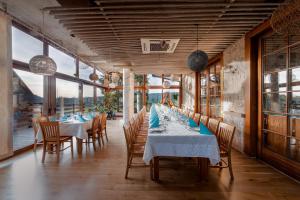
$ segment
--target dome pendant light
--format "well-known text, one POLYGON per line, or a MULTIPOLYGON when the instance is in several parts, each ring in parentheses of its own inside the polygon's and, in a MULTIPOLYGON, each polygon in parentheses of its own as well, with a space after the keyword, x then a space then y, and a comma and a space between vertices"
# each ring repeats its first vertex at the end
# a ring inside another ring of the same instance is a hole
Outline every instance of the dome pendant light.
MULTIPOLYGON (((29 62, 29 67, 30 71, 36 74, 48 76, 51 76, 55 74, 57 69, 57 67, 55 61, 51 58, 45 55, 37 55, 33 57, 32 57, 29 62)), ((43 43, 45 42, 44 39, 44 33, 43 35, 44 27, 44 10, 42 10, 42 17, 43 22, 42 27, 42 31, 43 43)))
POLYGON ((188 57, 187 64, 192 71, 199 72, 203 71, 207 66, 208 64, 208 57, 206 53, 205 52, 198 49, 198 23, 197 26, 197 50, 191 53, 188 57))

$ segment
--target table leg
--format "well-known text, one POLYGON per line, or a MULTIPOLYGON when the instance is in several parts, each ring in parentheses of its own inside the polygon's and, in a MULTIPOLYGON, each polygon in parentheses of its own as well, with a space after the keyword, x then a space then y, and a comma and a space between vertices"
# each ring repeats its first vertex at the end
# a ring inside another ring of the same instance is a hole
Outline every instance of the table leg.
POLYGON ((77 144, 77 152, 80 156, 82 153, 83 140, 79 138, 76 138, 77 144))
POLYGON ((154 170, 153 168, 154 172, 154 181, 158 182, 159 180, 159 157, 154 157, 153 160, 153 166, 154 170))
POLYGON ((208 158, 198 158, 199 174, 200 178, 199 176, 200 180, 207 180, 209 167, 209 162, 208 158))

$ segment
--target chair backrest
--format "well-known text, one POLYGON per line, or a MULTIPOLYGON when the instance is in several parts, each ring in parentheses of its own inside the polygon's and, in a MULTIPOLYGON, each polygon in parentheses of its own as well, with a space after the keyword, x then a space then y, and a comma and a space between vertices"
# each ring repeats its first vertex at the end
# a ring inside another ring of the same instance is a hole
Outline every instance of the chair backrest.
POLYGON ((200 118, 200 122, 202 123, 206 126, 207 126, 208 120, 208 116, 202 115, 200 118))
POLYGON ((131 124, 127 123, 123 125, 123 129, 125 137, 127 149, 127 150, 128 155, 131 151, 132 145, 132 134, 131 130, 130 125, 131 124))
POLYGON ((101 116, 97 115, 93 118, 92 125, 92 129, 91 129, 93 134, 96 134, 98 130, 100 121, 100 117, 101 116))
POLYGON ((210 118, 209 118, 207 127, 209 127, 207 128, 217 136, 218 128, 220 121, 216 119, 210 118))
POLYGON ((40 122, 40 126, 42 131, 44 141, 48 141, 49 139, 54 140, 52 139, 59 141, 60 134, 59 129, 59 122, 40 122))
POLYGON ((107 114, 105 113, 100 114, 102 115, 101 120, 101 126, 104 130, 106 128, 107 120, 107 114))
POLYGON ((201 117, 200 113, 195 113, 193 119, 199 126, 200 121, 200 117, 201 117))
POLYGON ((235 126, 230 125, 223 122, 221 122, 219 123, 218 134, 218 140, 220 149, 228 153, 230 153, 233 139, 235 131, 235 126))
POLYGON ((194 115, 194 112, 189 112, 189 113, 188 117, 193 119, 194 115))
POLYGON ((36 117, 32 118, 32 125, 35 135, 37 134, 40 128, 40 122, 47 122, 49 121, 48 117, 44 116, 39 116, 41 117, 36 117))

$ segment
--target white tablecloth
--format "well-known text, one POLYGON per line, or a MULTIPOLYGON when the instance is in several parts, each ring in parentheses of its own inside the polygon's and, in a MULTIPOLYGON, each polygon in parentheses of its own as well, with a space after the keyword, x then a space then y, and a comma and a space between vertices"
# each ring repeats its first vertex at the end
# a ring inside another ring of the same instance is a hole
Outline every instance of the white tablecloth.
POLYGON ((218 144, 215 135, 208 135, 200 134, 199 131, 189 130, 185 125, 181 124, 173 119, 173 121, 169 121, 167 124, 166 130, 160 133, 151 133, 149 129, 149 131, 144 151, 143 160, 148 165, 152 158, 156 156, 163 156, 186 157, 204 157, 209 159, 212 164, 216 164, 220 161, 220 157, 218 144))
MULTIPOLYGON (((91 129, 92 121, 93 120, 90 120, 85 122, 81 122, 77 120, 73 120, 73 121, 65 123, 60 123, 60 135, 65 136, 73 136, 80 139, 87 139, 88 137, 87 131, 90 127, 91 129)), ((39 141, 43 139, 41 129, 38 131, 37 138, 39 141)))

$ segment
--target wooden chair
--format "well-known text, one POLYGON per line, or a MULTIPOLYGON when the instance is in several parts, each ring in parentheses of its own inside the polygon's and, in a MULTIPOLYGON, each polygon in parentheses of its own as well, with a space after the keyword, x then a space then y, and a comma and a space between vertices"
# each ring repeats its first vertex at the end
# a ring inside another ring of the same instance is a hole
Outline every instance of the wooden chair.
POLYGON ((128 177, 129 168, 136 167, 143 167, 147 166, 143 163, 134 163, 132 162, 133 158, 137 157, 141 158, 143 157, 144 149, 144 145, 140 145, 134 144, 133 139, 133 134, 132 132, 129 124, 124 124, 123 127, 125 137, 126 141, 127 151, 127 161, 125 175, 126 180, 128 177))
POLYGON ((193 119, 194 115, 194 112, 189 112, 189 113, 188 117, 193 119))
POLYGON ((193 119, 199 126, 200 121, 200 117, 201 117, 200 113, 195 113, 193 119))
POLYGON ((107 143, 108 142, 107 129, 107 115, 106 113, 102 113, 101 116, 101 137, 103 137, 103 133, 105 135, 106 139, 107 143))
POLYGON ((72 155, 73 157, 73 143, 72 136, 60 136, 59 126, 59 122, 40 122, 40 126, 42 131, 43 137, 43 150, 42 163, 44 163, 47 150, 49 153, 49 151, 56 152, 57 156, 57 162, 59 162, 60 156, 60 151, 62 151, 70 147, 71 149, 72 155), (65 148, 61 149, 61 144, 62 144, 66 142, 70 142, 70 146, 69 146, 65 148), (54 148, 50 150, 50 148, 46 148, 50 146, 48 145, 51 145, 56 148, 54 148))
POLYGON ((43 142, 39 142, 37 139, 37 135, 39 130, 40 130, 40 122, 48 122, 49 120, 47 116, 42 116, 38 117, 32 118, 32 125, 34 132, 34 146, 33 150, 35 153, 38 144, 43 144, 43 142))
POLYGON ((202 123, 206 126, 207 126, 208 120, 209 117, 207 116, 202 115, 200 118, 200 122, 202 123))
POLYGON ((223 122, 221 122, 219 123, 218 132, 218 138, 220 150, 220 153, 221 161, 217 167, 221 168, 219 169, 225 168, 229 168, 231 179, 235 179, 234 178, 232 167, 231 157, 232 143, 234 136, 235 130, 235 126, 230 125, 223 122), (223 159, 226 158, 227 158, 227 162, 223 159), (222 164, 224 163, 225 165, 222 164))
POLYGON ((100 114, 99 117, 98 129, 97 134, 98 143, 101 148, 101 141, 104 146, 104 143, 103 135, 102 126, 102 119, 104 115, 100 114))
POLYGON ((99 142, 98 136, 99 138, 98 131, 100 121, 100 117, 101 116, 97 115, 93 118, 92 124, 92 128, 87 130, 88 136, 88 138, 86 142, 83 142, 88 144, 92 143, 93 145, 94 150, 96 150, 96 139, 98 139, 98 140, 98 144, 99 142), (92 142, 90 142, 90 139, 92 139, 92 142))
POLYGON ((217 136, 218 128, 220 121, 216 119, 210 118, 209 117, 207 128, 208 126, 208 128, 211 132, 217 136))

